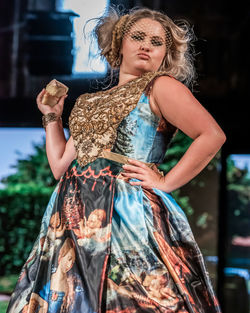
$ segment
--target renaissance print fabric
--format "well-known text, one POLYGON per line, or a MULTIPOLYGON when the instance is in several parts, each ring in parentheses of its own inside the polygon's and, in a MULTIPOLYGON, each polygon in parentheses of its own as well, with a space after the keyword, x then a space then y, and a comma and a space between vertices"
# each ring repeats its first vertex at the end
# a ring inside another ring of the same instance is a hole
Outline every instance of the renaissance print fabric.
MULTIPOLYGON (((24 265, 8 308, 7 313, 62 313, 76 313, 80 312, 95 313, 130 313, 134 312, 159 313, 177 312, 181 313, 208 313, 221 312, 208 275, 203 258, 194 238, 185 214, 175 201, 171 195, 157 189, 147 190, 139 186, 132 186, 122 174, 122 164, 101 157, 83 167, 75 159, 61 178, 50 199, 42 221, 40 232, 28 259, 24 265)), ((151 113, 148 96, 143 93, 135 109, 122 121, 117 130, 117 139, 112 151, 146 162, 162 163, 166 149, 175 131, 170 125, 151 113)))

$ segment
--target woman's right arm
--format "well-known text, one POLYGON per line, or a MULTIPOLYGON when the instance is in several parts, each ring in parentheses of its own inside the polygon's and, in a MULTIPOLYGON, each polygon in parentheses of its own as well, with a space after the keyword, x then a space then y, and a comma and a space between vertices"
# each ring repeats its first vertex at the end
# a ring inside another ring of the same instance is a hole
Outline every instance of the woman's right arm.
POLYGON ((58 103, 53 107, 46 105, 42 104, 42 99, 46 91, 43 89, 37 97, 37 104, 40 111, 45 115, 49 113, 55 113, 59 118, 58 120, 48 123, 46 127, 46 151, 49 164, 55 179, 59 179, 65 172, 70 164, 76 157, 76 152, 73 141, 71 136, 67 142, 65 137, 62 123, 60 118, 62 114, 63 110, 64 102, 66 96, 61 97, 58 103))

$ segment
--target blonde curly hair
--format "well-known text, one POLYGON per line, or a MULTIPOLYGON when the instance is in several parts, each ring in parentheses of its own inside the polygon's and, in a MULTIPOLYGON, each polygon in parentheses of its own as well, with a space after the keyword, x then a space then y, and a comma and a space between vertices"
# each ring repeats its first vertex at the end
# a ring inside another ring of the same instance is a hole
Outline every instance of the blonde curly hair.
POLYGON ((195 37, 193 31, 188 22, 183 20, 175 22, 164 13, 146 8, 136 8, 129 11, 129 14, 121 15, 115 8, 111 8, 108 13, 108 14, 97 19, 97 24, 93 31, 98 43, 101 55, 105 57, 112 69, 120 68, 121 60, 120 50, 125 33, 129 31, 133 24, 137 21, 143 18, 149 18, 159 22, 165 31, 166 35, 166 54, 160 67, 159 70, 168 72, 169 74, 187 85, 193 84, 196 76, 196 74, 193 62, 194 58, 194 54, 192 42, 194 41, 195 37))

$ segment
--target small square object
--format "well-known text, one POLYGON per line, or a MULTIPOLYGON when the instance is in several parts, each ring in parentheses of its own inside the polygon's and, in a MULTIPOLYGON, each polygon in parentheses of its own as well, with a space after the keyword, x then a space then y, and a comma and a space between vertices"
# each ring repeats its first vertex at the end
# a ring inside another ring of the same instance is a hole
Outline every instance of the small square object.
POLYGON ((67 94, 68 90, 68 87, 55 79, 54 79, 48 83, 45 89, 46 89, 46 92, 43 97, 42 102, 44 104, 49 105, 52 107, 58 102, 59 98, 67 94))

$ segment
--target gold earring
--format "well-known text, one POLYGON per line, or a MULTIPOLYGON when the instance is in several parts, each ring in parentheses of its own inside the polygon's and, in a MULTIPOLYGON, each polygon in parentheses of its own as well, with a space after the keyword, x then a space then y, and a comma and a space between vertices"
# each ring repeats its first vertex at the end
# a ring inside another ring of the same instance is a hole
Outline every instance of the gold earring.
POLYGON ((115 66, 118 67, 121 65, 122 57, 120 53, 119 55, 115 62, 115 66))

